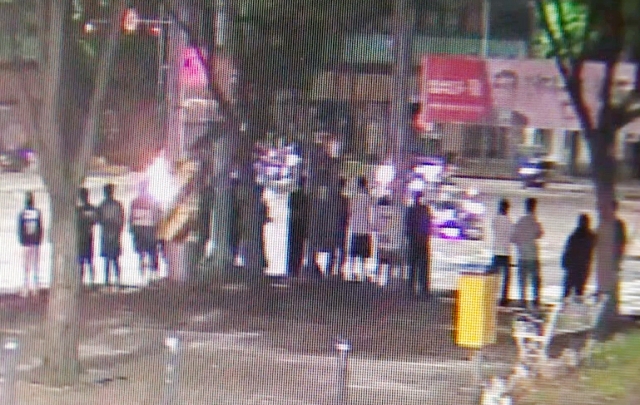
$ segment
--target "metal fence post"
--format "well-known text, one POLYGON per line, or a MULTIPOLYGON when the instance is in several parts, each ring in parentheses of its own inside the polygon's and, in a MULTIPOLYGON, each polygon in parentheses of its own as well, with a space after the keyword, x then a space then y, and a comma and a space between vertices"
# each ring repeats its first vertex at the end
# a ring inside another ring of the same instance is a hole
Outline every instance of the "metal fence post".
POLYGON ((1 369, 0 403, 4 405, 15 405, 16 401, 16 375, 18 359, 19 343, 17 339, 13 338, 7 338, 2 346, 1 369))
POLYGON ((179 386, 179 380, 178 382, 181 350, 181 344, 180 339, 176 336, 171 336, 166 338, 165 343, 165 386, 164 397, 162 405, 176 405, 176 391, 179 386))
POLYGON ((336 349, 338 352, 338 358, 337 356, 338 364, 337 383, 338 391, 337 389, 336 405, 345 405, 348 400, 348 354, 351 349, 351 346, 348 340, 340 338, 336 344, 336 349))

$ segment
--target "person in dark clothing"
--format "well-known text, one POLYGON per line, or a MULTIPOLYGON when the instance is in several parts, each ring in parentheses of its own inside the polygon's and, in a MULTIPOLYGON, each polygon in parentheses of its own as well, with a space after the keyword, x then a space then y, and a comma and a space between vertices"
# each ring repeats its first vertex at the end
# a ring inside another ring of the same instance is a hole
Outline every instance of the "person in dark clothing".
POLYGON ((341 177, 338 182, 338 189, 332 204, 332 209, 335 210, 335 222, 332 224, 333 228, 333 245, 328 267, 328 273, 330 274, 335 266, 338 266, 337 274, 339 274, 346 260, 347 255, 345 251, 345 247, 350 217, 350 203, 349 199, 345 194, 345 190, 347 183, 346 179, 341 177))
POLYGON ((264 199, 264 190, 259 193, 260 196, 258 204, 258 216, 260 227, 259 231, 260 235, 259 254, 258 258, 260 265, 260 269, 262 270, 269 267, 269 264, 266 257, 266 248, 265 227, 271 220, 268 214, 268 208, 266 203, 264 199))
POLYGON ((154 276, 158 276, 159 256, 157 232, 162 216, 162 210, 158 202, 148 193, 147 184, 143 184, 137 197, 132 201, 129 221, 129 225, 133 240, 135 249, 139 257, 139 269, 141 277, 146 281, 147 273, 146 275, 145 257, 149 260, 154 276))
POLYGON ((429 283, 430 273, 429 264, 430 244, 431 216, 430 209, 424 200, 423 193, 420 192, 415 195, 414 204, 407 209, 405 220, 405 227, 409 243, 409 290, 412 295, 415 291, 415 283, 418 282, 419 294, 428 299, 430 292, 429 283))
POLYGON ((205 167, 203 173, 199 191, 197 219, 195 229, 197 231, 198 241, 198 246, 199 254, 204 253, 206 244, 211 238, 211 228, 212 214, 215 198, 215 187, 212 176, 209 168, 205 167))
POLYGON ((25 208, 19 213, 18 227, 19 239, 20 243, 23 247, 24 269, 24 278, 23 289, 21 293, 23 297, 30 295, 37 295, 39 290, 39 272, 40 248, 43 238, 43 231, 41 210, 35 208, 34 197, 33 193, 27 192, 25 200, 25 208))
POLYGON ((98 213, 96 207, 90 204, 89 199, 89 189, 82 187, 79 192, 79 203, 77 207, 77 234, 78 260, 80 268, 81 283, 84 278, 85 270, 87 266, 89 270, 90 283, 92 286, 96 283, 95 276, 95 271, 93 263, 93 228, 98 220, 98 213))
POLYGON ((621 269, 621 264, 625 254, 627 241, 626 225, 622 219, 620 219, 617 213, 619 208, 619 204, 618 201, 614 201, 612 206, 615 217, 614 228, 614 257, 616 269, 619 272, 621 269))
POLYGON ((305 191, 306 178, 301 178, 299 186, 289 197, 289 203, 290 215, 288 241, 288 273, 290 277, 298 277, 303 263, 304 255, 304 245, 307 234, 308 204, 308 198, 305 191))
POLYGON ((104 259, 105 271, 105 286, 111 287, 111 265, 113 265, 116 281, 116 290, 121 286, 119 258, 121 254, 121 243, 120 239, 124 226, 125 221, 124 210, 122 204, 114 199, 114 194, 115 188, 113 184, 107 184, 104 188, 104 200, 98 209, 98 214, 99 222, 102 228, 101 254, 104 259))
POLYGON ((232 176, 231 183, 231 201, 230 218, 229 245, 234 265, 240 265, 242 236, 243 227, 242 206, 243 202, 242 199, 240 182, 237 178, 232 176))
POLYGON ((566 243, 562 259, 562 266, 565 270, 564 289, 564 298, 569 297, 572 293, 577 297, 582 297, 590 271, 596 240, 596 235, 590 228, 590 219, 588 215, 584 214, 579 216, 578 225, 574 232, 570 235, 566 243))

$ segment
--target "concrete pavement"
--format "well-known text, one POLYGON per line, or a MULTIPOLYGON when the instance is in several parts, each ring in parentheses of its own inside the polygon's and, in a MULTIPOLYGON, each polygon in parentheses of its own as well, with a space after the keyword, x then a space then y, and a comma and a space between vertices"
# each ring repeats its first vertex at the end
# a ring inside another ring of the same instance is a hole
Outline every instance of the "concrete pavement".
MULTIPOLYGON (((338 368, 334 344, 338 335, 348 337, 353 345, 349 365, 349 404, 474 404, 474 364, 466 359, 470 353, 455 347, 451 333, 453 301, 443 296, 430 303, 399 300, 363 286, 346 286, 342 289, 302 286, 284 292, 264 287, 246 290, 170 290, 149 291, 126 295, 85 295, 82 316, 85 320, 79 354, 84 368, 83 386, 61 391, 46 390, 29 385, 41 363, 39 356, 46 347, 41 328, 45 299, 6 303, 8 310, 28 312, 28 317, 11 317, 9 311, 0 312, 1 337, 17 336, 21 341, 19 404, 74 405, 84 402, 99 405, 110 403, 156 405, 163 399, 165 360, 164 340, 169 336, 179 336, 181 340, 181 358, 176 403, 201 404, 271 404, 322 405, 335 403, 338 368)), ((515 352, 506 327, 501 326, 498 345, 487 349, 486 376, 506 372, 515 352)))

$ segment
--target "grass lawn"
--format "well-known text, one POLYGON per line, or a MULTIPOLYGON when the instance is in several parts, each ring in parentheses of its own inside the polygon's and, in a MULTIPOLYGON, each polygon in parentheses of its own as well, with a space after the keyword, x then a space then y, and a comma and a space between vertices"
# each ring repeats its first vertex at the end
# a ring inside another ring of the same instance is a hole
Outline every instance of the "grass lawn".
POLYGON ((640 331, 636 329, 620 335, 612 340, 599 346, 593 356, 591 366, 586 366, 575 373, 553 381, 544 381, 536 382, 536 387, 515 402, 519 405, 566 405, 571 404, 592 405, 635 405, 640 404, 640 331))

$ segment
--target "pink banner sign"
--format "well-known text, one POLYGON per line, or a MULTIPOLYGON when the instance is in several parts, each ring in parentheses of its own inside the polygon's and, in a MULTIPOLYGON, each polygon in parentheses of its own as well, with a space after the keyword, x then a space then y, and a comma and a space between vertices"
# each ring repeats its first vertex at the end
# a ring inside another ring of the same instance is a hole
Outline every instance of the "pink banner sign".
MULTIPOLYGON (((467 58, 440 56, 428 56, 423 59, 423 68, 421 76, 421 98, 423 107, 420 119, 422 125, 435 122, 448 123, 489 123, 500 126, 519 125, 538 128, 557 128, 577 131, 582 128, 571 99, 565 88, 563 79, 554 60, 511 60, 467 58)), ((592 120, 596 120, 601 105, 600 97, 605 71, 604 63, 588 62, 583 69, 583 89, 588 111, 592 120)), ((637 66, 627 63, 621 63, 616 68, 613 92, 615 98, 632 89, 637 66)), ((640 121, 636 120, 623 129, 629 132, 640 131, 640 121)))

